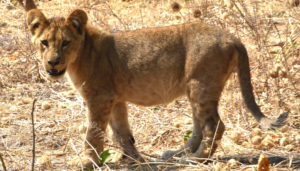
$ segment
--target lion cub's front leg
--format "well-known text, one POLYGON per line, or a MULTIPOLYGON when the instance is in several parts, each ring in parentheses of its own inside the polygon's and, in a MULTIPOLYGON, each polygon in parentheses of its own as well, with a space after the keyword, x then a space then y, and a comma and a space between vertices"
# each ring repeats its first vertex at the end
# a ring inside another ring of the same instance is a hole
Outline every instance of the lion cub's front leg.
POLYGON ((128 119, 127 108, 125 102, 120 102, 116 103, 110 96, 104 95, 103 96, 94 98, 90 98, 89 100, 86 100, 89 111, 88 116, 88 125, 86 139, 84 145, 85 149, 84 154, 85 154, 85 158, 83 162, 85 168, 92 168, 94 163, 99 164, 99 156, 103 150, 104 137, 106 128, 109 123, 114 133, 115 138, 122 148, 124 152, 124 156, 135 162, 139 161, 144 161, 142 157, 139 154, 134 145, 134 139, 129 126, 128 119))
POLYGON ((110 125, 113 131, 115 139, 119 144, 123 150, 124 153, 123 157, 125 157, 129 159, 134 162, 139 162, 144 161, 143 159, 139 154, 137 150, 134 145, 135 141, 130 129, 130 127, 128 121, 127 107, 125 103, 124 102, 120 102, 120 103, 115 104, 113 108, 110 121, 110 125))
POLYGON ((85 157, 83 163, 85 168, 92 168, 93 164, 93 163, 100 164, 99 156, 103 150, 104 139, 105 131, 110 119, 111 111, 113 106, 114 100, 111 98, 103 96, 99 97, 95 96, 97 97, 91 97, 86 100, 89 112, 88 113, 88 122, 87 133, 86 138, 84 144, 84 153, 85 157))

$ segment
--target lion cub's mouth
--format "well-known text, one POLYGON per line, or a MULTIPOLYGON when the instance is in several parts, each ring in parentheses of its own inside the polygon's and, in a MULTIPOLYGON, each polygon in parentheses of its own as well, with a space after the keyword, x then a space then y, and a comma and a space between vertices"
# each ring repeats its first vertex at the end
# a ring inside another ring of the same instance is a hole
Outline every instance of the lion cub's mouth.
POLYGON ((65 69, 58 71, 60 70, 54 69, 47 70, 47 73, 52 76, 60 76, 64 74, 66 70, 66 68, 63 68, 65 69))

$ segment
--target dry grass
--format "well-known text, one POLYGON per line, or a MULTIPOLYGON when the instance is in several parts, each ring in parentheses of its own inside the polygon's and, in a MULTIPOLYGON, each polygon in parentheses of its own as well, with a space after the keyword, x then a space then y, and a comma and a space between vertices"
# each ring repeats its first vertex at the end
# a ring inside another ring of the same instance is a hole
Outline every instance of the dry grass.
MULTIPOLYGON (((248 1, 236 0, 234 4, 230 1, 197 0, 177 0, 181 7, 176 13, 171 7, 173 1, 158 1, 142 0, 138 1, 122 0, 93 0, 86 1, 80 0, 44 1, 38 3, 39 7, 47 16, 66 15, 73 9, 78 8, 84 9, 88 14, 91 24, 96 25, 107 31, 116 32, 136 29, 169 25, 193 21, 200 21, 221 27, 233 33, 245 43, 250 55, 250 61, 252 77, 256 98, 264 113, 270 117, 275 118, 284 111, 291 111, 287 126, 278 131, 268 131, 260 132, 255 121, 246 109, 243 103, 236 74, 232 75, 225 88, 220 103, 219 112, 227 128, 220 146, 214 156, 221 156, 234 154, 265 153, 274 153, 287 155, 300 153, 300 26, 300 17, 299 8, 288 8, 284 0, 268 0, 248 1), (194 17, 196 10, 197 18, 194 17)), ((29 170, 31 165, 32 136, 30 115, 33 98, 37 98, 35 115, 36 141, 36 169, 57 170, 73 170, 77 168, 73 160, 79 157, 83 142, 81 138, 83 130, 79 129, 84 122, 86 110, 84 102, 65 79, 58 82, 50 82, 44 79, 42 75, 43 70, 38 61, 37 54, 30 43, 30 36, 24 25, 24 11, 9 0, 2 0, 0 4, 0 55, 0 151, 8 170, 29 170)), ((186 131, 192 128, 191 110, 185 98, 181 98, 169 104, 151 107, 147 108, 129 104, 130 120, 138 149, 153 160, 165 150, 177 148, 184 144, 183 137, 186 131)), ((231 162, 225 163, 214 161, 207 165, 196 163, 189 164, 171 163, 170 166, 180 166, 179 170, 254 170, 256 166, 231 162)), ((111 136, 107 137, 105 148, 113 150, 117 152, 113 160, 116 160, 120 150, 112 141, 111 136)), ((271 166, 271 170, 294 170, 290 167, 279 164, 271 166)), ((122 163, 115 162, 121 166, 115 167, 109 164, 102 167, 102 169, 122 169, 122 163)), ((110 136, 112 131, 107 131, 110 136)))

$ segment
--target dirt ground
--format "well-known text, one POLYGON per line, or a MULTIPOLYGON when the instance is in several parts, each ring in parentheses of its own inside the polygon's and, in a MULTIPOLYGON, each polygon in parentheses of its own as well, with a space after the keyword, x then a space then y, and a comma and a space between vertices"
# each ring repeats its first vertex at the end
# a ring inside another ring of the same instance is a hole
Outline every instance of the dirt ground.
MULTIPOLYGON (((229 0, 177 0, 181 7, 176 10, 172 5, 174 1, 166 0, 153 1, 149 0, 73 0, 39 0, 37 5, 48 17, 57 16, 65 16, 74 9, 79 8, 85 10, 89 17, 89 23, 109 32, 118 32, 153 27, 158 27, 194 21, 200 21, 223 28, 234 34, 244 42, 249 52, 251 73, 257 103, 261 106, 262 111, 270 118, 276 118, 281 112, 290 111, 287 125, 278 130, 261 131, 255 120, 247 110, 242 99, 236 73, 232 74, 223 92, 219 105, 219 112, 227 128, 220 145, 213 157, 242 154, 272 154, 290 156, 300 154, 300 7, 290 7, 285 0, 235 0, 235 4, 229 0)), ((32 131, 31 116, 33 99, 37 99, 34 114, 35 131, 36 135, 35 158, 35 170, 78 170, 78 160, 82 151, 83 138, 86 107, 82 99, 65 78, 57 83, 45 79, 45 73, 40 63, 38 55, 30 41, 31 37, 25 25, 25 13, 21 6, 14 0, 0 0, 0 136, 0 153, 8 170, 30 170, 32 159, 32 131)), ((159 162, 159 157, 165 150, 178 148, 184 144, 184 136, 192 128, 191 109, 186 99, 182 97, 169 104, 150 107, 145 107, 128 104, 130 113, 129 118, 136 141, 136 146, 148 162, 159 162)), ((174 170, 256 170, 257 164, 244 164, 234 160, 222 162, 216 159, 207 164, 193 162, 192 159, 182 159, 190 162, 161 162, 164 166, 175 167, 174 170)), ((128 170, 127 164, 118 160, 121 155, 121 150, 111 137, 111 132, 108 128, 105 148, 112 151, 112 160, 105 164, 99 169, 108 170, 128 170)), ((289 164, 279 163, 270 166, 272 170, 297 170, 289 164)), ((3 162, 0 162, 0 170, 3 170, 3 162)))

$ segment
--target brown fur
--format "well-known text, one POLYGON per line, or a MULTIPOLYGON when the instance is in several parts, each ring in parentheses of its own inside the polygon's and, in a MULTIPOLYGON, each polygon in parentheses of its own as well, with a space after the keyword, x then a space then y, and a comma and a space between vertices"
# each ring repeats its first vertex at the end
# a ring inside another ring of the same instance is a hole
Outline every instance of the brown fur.
MULTIPOLYGON (((27 24, 32 35, 33 42, 39 51, 45 68, 48 72, 51 79, 60 79, 66 70, 72 82, 86 102, 88 107, 88 129, 85 150, 86 157, 99 161, 91 146, 96 149, 97 153, 101 153, 103 149, 103 135, 108 123, 112 128, 117 139, 127 156, 143 161, 134 145, 134 140, 128 122, 126 104, 128 102, 146 106, 170 102, 175 98, 185 94, 190 102, 193 110, 193 119, 194 125, 192 137, 188 141, 181 149, 164 153, 163 158, 167 159, 175 155, 180 155, 187 152, 196 157, 208 157, 213 154, 219 141, 222 137, 225 127, 219 116, 217 109, 220 96, 225 83, 234 67, 238 67, 238 74, 245 103, 253 115, 261 125, 267 128, 276 128, 282 126, 287 118, 287 114, 281 115, 277 121, 273 121, 264 116, 257 105, 252 92, 248 56, 244 45, 232 35, 219 29, 200 23, 191 23, 173 26, 111 34, 107 33, 87 24, 87 14, 81 10, 75 10, 66 18, 57 18, 47 19, 38 9, 31 9, 27 15, 27 24)), ((90 166, 91 162, 86 161, 86 166, 90 166)))

